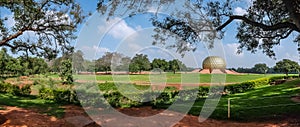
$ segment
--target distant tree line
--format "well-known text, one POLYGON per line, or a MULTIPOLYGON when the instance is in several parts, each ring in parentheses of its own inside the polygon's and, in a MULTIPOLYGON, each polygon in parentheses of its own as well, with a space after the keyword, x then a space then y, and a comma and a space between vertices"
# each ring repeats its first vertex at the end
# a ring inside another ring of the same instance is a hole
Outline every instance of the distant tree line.
POLYGON ((297 74, 299 74, 300 72, 300 65, 296 62, 288 59, 284 59, 282 60, 277 62, 275 66, 273 67, 269 67, 264 63, 259 63, 254 65, 254 67, 250 68, 240 68, 242 67, 236 68, 228 68, 235 71, 236 71, 240 73, 258 73, 262 74, 271 73, 283 73, 287 75, 290 73, 297 74))
POLYGON ((3 47, 0 51, 0 75, 3 79, 3 77, 20 76, 26 76, 36 74, 43 74, 49 71, 49 69, 47 64, 43 58, 32 57, 26 56, 22 56, 15 58, 8 54, 6 49, 4 48, 3 47))
POLYGON ((161 72, 171 72, 175 73, 178 71, 189 71, 193 69, 186 67, 186 65, 181 61, 177 59, 170 60, 168 61, 164 59, 154 58, 151 63, 147 55, 143 54, 137 54, 133 57, 131 58, 120 53, 114 52, 108 52, 104 53, 104 55, 99 58, 95 60, 87 60, 83 58, 84 53, 83 55, 82 51, 79 50, 75 52, 71 54, 64 54, 64 55, 53 60, 49 62, 50 67, 50 71, 55 72, 60 72, 60 68, 62 65, 62 61, 67 59, 72 61, 72 69, 74 73, 81 72, 103 72, 108 73, 113 70, 114 71, 124 71, 129 72, 140 73, 143 71, 149 71, 153 69, 157 69, 161 72))
POLYGON ((95 62, 95 71, 103 71, 108 72, 112 70, 117 71, 126 71, 131 72, 140 73, 143 71, 149 71, 153 69, 159 69, 161 73, 162 72, 164 71, 165 72, 169 71, 175 73, 178 71, 187 71, 187 69, 186 65, 179 60, 175 59, 168 61, 164 59, 154 58, 151 63, 147 55, 143 54, 137 54, 132 58, 131 58, 120 53, 115 52, 111 53, 110 52, 106 52, 103 56, 93 62, 95 62))

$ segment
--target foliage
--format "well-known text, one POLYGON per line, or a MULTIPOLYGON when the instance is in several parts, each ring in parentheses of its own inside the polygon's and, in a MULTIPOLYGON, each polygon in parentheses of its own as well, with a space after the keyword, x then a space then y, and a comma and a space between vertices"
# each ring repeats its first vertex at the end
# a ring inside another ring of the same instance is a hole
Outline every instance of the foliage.
POLYGON ((253 81, 248 81, 236 84, 228 85, 225 86, 224 91, 225 92, 229 94, 242 93, 246 92, 247 91, 251 90, 260 86, 262 86, 269 85, 270 83, 270 82, 269 78, 260 78, 262 79, 251 80, 253 81))
POLYGON ((125 64, 122 60, 125 60, 123 59, 127 57, 122 56, 124 55, 116 52, 106 52, 103 56, 95 61, 95 67, 96 71, 105 71, 107 73, 112 70, 111 66, 112 68, 113 66, 114 72, 118 66, 121 66, 125 64))
POLYGON ((275 67, 273 68, 276 70, 280 72, 284 72, 286 75, 287 77, 288 75, 288 73, 294 70, 295 71, 299 71, 299 64, 296 62, 288 59, 284 59, 276 63, 275 67))
POLYGON ((21 87, 16 85, 13 85, 9 83, 0 82, 0 93, 7 93, 18 96, 29 96, 31 92, 31 85, 25 85, 21 87))
POLYGON ((186 70, 187 66, 186 68, 185 64, 183 64, 180 60, 176 59, 172 60, 168 62, 169 64, 169 70, 172 70, 174 75, 176 72, 176 71, 181 70, 186 70))
POLYGON ((1 70, 0 75, 1 77, 18 76, 22 76, 26 75, 26 76, 34 74, 44 74, 48 71, 48 67, 47 64, 44 59, 35 57, 22 57, 14 58, 7 53, 6 49, 2 48, 0 52, 0 60, 1 70))
POLYGON ((152 62, 151 65, 152 69, 156 69, 154 68, 160 69, 160 73, 163 71, 165 71, 169 69, 169 65, 167 61, 164 59, 159 59, 155 58, 152 62))
POLYGON ((51 100, 61 104, 79 104, 79 101, 78 101, 76 93, 72 90, 67 89, 63 89, 47 88, 43 87, 39 89, 39 95, 38 93, 39 98, 47 100, 51 100))
POLYGON ((78 50, 72 54, 72 68, 74 71, 74 73, 76 73, 84 70, 84 66, 83 63, 84 65, 84 60, 83 55, 84 55, 82 51, 80 50, 78 50))
POLYGON ((141 54, 136 54, 132 59, 130 64, 129 67, 129 71, 132 72, 140 72, 141 74, 141 71, 149 70, 151 67, 151 65, 147 55, 141 54))
POLYGON ((62 65, 60 69, 60 77, 64 84, 73 84, 74 78, 73 80, 72 69, 72 64, 70 60, 64 60, 63 62, 62 60, 62 65))
POLYGON ((245 4, 235 0, 215 1, 209 1, 199 0, 195 1, 189 0, 179 4, 184 7, 169 10, 168 6, 175 6, 175 0, 149 1, 146 2, 138 0, 130 1, 121 0, 109 1, 100 0, 98 3, 98 11, 103 14, 107 14, 107 18, 115 16, 113 15, 126 14, 132 16, 138 13, 147 12, 149 8, 156 7, 158 13, 162 8, 162 10, 171 12, 171 14, 163 19, 160 17, 155 15, 152 19, 153 24, 156 28, 155 31, 153 44, 166 44, 164 41, 171 37, 176 39, 176 43, 167 46, 177 48, 177 52, 182 53, 189 51, 195 51, 197 43, 202 42, 208 42, 208 47, 212 47, 214 38, 222 38, 224 35, 224 28, 235 20, 240 20, 236 36, 239 42, 238 53, 242 53, 243 48, 253 53, 260 49, 269 57, 274 58, 275 54, 273 50, 273 47, 280 44, 281 40, 291 36, 291 33, 296 33, 294 40, 300 47, 300 16, 299 9, 300 0, 253 0, 245 9, 247 13, 239 14, 235 14, 233 9, 236 4, 245 4), (124 9, 124 6, 127 13, 123 13, 123 11, 118 11, 118 9, 124 9))
POLYGON ((81 8, 75 1, 65 0, 58 0, 54 1, 50 0, 13 0, 15 1, 8 0, 0 1, 0 7, 5 9, 14 17, 11 19, 8 17, 1 17, 0 22, 0 47, 6 47, 10 48, 14 52, 23 52, 26 56, 30 55, 29 53, 51 59, 56 57, 60 51, 65 52, 74 50, 70 44, 71 40, 75 39, 76 37, 74 34, 78 26, 83 20, 85 17, 82 12, 81 8), (11 26, 6 24, 6 20, 14 20, 9 22, 15 23, 11 26), (34 33, 29 37, 24 35, 29 32, 34 33))
POLYGON ((268 67, 265 63, 257 63, 259 64, 255 64, 253 68, 254 70, 260 73, 265 74, 266 74, 269 68, 268 67))

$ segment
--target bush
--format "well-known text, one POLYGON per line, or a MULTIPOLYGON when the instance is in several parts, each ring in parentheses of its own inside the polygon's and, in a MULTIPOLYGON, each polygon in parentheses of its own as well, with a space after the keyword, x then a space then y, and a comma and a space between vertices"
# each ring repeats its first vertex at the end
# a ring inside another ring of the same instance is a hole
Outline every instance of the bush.
POLYGON ((203 98, 203 97, 208 95, 209 91, 209 87, 201 86, 200 86, 198 90, 199 90, 198 93, 197 99, 198 98, 203 98))
POLYGON ((31 85, 28 84, 20 88, 20 95, 23 96, 29 96, 31 93, 31 85))
POLYGON ((31 92, 31 87, 30 85, 26 85, 22 87, 16 86, 18 85, 13 85, 9 83, 0 82, 0 92, 3 93, 7 93, 18 96, 29 96, 31 92))
POLYGON ((39 94, 38 96, 42 99, 48 100, 52 100, 58 103, 69 104, 79 104, 78 98, 77 97, 76 92, 73 91, 68 89, 58 89, 44 88, 40 88, 39 90, 39 94))
POLYGON ((225 86, 224 92, 229 94, 242 93, 255 88, 258 87, 268 85, 270 84, 270 78, 262 78, 254 80, 253 80, 240 83, 236 84, 233 84, 225 86))
POLYGON ((45 88, 43 87, 39 89, 39 95, 38 93, 39 98, 47 100, 54 100, 54 94, 52 89, 48 88, 45 88))
POLYGON ((0 82, 0 92, 3 93, 8 93, 9 91, 9 87, 10 89, 11 84, 3 82, 0 82))

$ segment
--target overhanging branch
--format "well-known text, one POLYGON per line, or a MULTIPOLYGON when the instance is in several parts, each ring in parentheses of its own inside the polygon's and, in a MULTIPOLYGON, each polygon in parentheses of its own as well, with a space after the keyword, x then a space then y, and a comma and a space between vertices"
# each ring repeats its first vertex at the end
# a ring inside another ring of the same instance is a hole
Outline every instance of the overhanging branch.
POLYGON ((223 24, 216 29, 218 31, 222 30, 224 28, 234 20, 241 20, 248 24, 250 24, 250 25, 258 27, 264 30, 265 31, 272 31, 284 28, 289 28, 296 31, 300 32, 300 31, 295 24, 288 22, 283 22, 272 25, 265 25, 265 24, 253 21, 245 17, 246 16, 232 15, 234 16, 229 16, 229 19, 223 24))

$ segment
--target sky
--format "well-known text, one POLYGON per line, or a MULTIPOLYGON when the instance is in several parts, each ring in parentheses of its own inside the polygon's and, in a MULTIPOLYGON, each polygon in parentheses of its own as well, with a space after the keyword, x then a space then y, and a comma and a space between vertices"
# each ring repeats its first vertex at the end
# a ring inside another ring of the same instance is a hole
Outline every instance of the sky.
MULTIPOLYGON (((260 50, 254 54, 244 50, 242 54, 237 54, 238 41, 235 37, 237 30, 236 28, 239 21, 234 21, 225 28, 225 36, 220 40, 215 40, 215 49, 208 49, 205 44, 201 43, 197 44, 197 50, 194 52, 187 52, 183 58, 180 54, 176 53, 174 49, 168 49, 163 45, 152 45, 153 40, 152 35, 154 34, 153 30, 154 28, 149 21, 151 13, 139 14, 133 17, 121 16, 116 16, 109 19, 111 20, 106 20, 106 16, 100 14, 96 11, 97 1, 99 0, 77 0, 86 14, 90 12, 93 14, 85 20, 87 21, 80 25, 77 33, 78 37, 74 42, 75 49, 83 51, 85 59, 98 59, 106 52, 119 52, 127 56, 132 57, 137 53, 147 54, 150 60, 156 58, 160 58, 169 60, 174 59, 180 59, 188 66, 197 68, 202 66, 202 62, 207 56, 214 55, 221 56, 226 60, 227 68, 248 67, 252 67, 258 63, 265 63, 270 67, 274 66, 277 61, 284 59, 290 59, 299 62, 299 55, 297 51, 297 44, 293 43, 292 39, 296 34, 291 35, 288 39, 282 40, 281 44, 273 48, 276 54, 276 60, 270 58, 264 54, 260 50)), ((234 14, 243 14, 247 13, 245 8, 251 5, 251 0, 241 0, 243 1, 234 5, 234 14)), ((178 7, 180 8, 182 3, 177 2, 167 8, 170 9, 178 7)), ((162 16, 169 15, 170 12, 161 9, 159 15, 162 16)), ((11 18, 6 23, 13 26, 13 19, 11 18)), ((166 42, 170 44, 175 43, 175 39, 171 39, 166 42)), ((5 15, 9 17, 10 14, 6 14, 2 11, 1 15, 5 15)), ((149 7, 149 12, 153 11, 152 7, 149 7)), ((122 9, 118 11, 123 11, 122 9)))
MULTIPOLYGON (((233 22, 225 28, 225 37, 221 40, 217 40, 214 50, 205 48, 205 44, 198 44, 195 52, 186 53, 183 58, 173 50, 164 48, 164 46, 154 46, 151 44, 153 40, 152 35, 154 34, 153 29, 154 28, 148 20, 149 15, 145 14, 141 14, 130 18, 125 16, 121 17, 115 17, 106 22, 106 17, 101 15, 94 11, 96 7, 96 1, 90 0, 88 2, 78 1, 78 2, 82 3, 83 8, 90 12, 93 12, 93 14, 82 27, 76 44, 76 48, 83 50, 87 59, 93 59, 101 57, 106 52, 111 52, 115 51, 123 53, 130 57, 133 57, 135 53, 140 53, 147 54, 151 61, 155 58, 172 59, 176 58, 182 60, 187 65, 191 67, 200 67, 201 69, 202 62, 208 55, 215 55, 223 57, 226 61, 228 68, 247 67, 252 67, 258 63, 265 63, 269 66, 274 66, 279 60, 288 59, 299 62, 299 56, 297 50, 297 44, 293 43, 292 40, 293 34, 289 39, 282 40, 281 44, 275 47, 274 50, 276 54, 276 60, 270 58, 264 54, 260 50, 254 54, 244 50, 241 54, 237 54, 238 41, 235 37, 237 30, 236 28, 239 21, 235 21, 233 22)), ((234 14, 242 14, 246 13, 245 8, 251 5, 251 0, 246 0, 233 6, 234 14)), ((175 42, 171 38, 168 43, 175 42)), ((164 14, 168 14, 168 12, 161 12, 164 14)))

